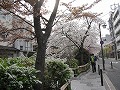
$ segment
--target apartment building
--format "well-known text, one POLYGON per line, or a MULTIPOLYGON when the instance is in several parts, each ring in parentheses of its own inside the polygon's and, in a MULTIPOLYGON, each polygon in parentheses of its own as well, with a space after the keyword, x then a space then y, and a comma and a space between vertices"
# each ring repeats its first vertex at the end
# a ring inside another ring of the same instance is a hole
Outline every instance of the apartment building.
POLYGON ((17 17, 18 16, 13 16, 13 23, 12 23, 14 27, 15 28, 19 28, 19 30, 16 30, 16 32, 18 36, 14 43, 14 47, 22 51, 27 52, 32 52, 33 50, 33 41, 29 39, 33 38, 32 37, 32 33, 28 31, 32 31, 32 27, 28 24, 22 20, 17 17))
POLYGON ((112 51, 112 46, 113 44, 111 40, 111 36, 107 34, 107 35, 104 36, 106 37, 102 37, 103 42, 104 40, 103 49, 104 53, 104 57, 109 58, 113 58, 114 57, 114 53, 112 51))
POLYGON ((2 32, 0 32, 0 56, 5 55, 7 57, 15 57, 23 55, 26 56, 29 54, 32 55, 34 53, 33 50, 33 42, 29 39, 33 36, 32 35, 28 30, 31 30, 32 32, 32 27, 28 24, 26 22, 19 20, 21 19, 13 15, 6 14, 5 15, 6 11, 2 9, 0 9, 0 23, 4 25, 3 26, 7 28, 7 29, 18 28, 19 28, 19 29, 14 31, 10 33, 7 33, 6 30, 3 30, 1 29, 2 32), (23 29, 20 29, 21 27, 23 29), (25 29, 26 27, 27 29, 27 30, 25 29), (7 39, 8 37, 9 41, 7 39), (13 42, 12 43, 12 44, 9 43, 13 42), (6 53, 4 52, 7 51, 6 53))
POLYGON ((109 26, 110 34, 112 38, 111 39, 113 43, 113 49, 114 55, 117 55, 114 57, 119 58, 120 58, 120 6, 118 3, 117 8, 113 9, 115 10, 111 12, 109 20, 109 26))

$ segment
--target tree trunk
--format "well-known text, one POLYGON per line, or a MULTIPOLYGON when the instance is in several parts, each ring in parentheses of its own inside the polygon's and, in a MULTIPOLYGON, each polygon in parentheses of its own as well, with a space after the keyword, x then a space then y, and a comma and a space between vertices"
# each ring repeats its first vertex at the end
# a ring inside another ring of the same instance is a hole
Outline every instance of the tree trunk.
POLYGON ((84 63, 83 58, 84 60, 83 56, 84 58, 83 51, 83 47, 81 47, 79 51, 80 53, 80 58, 79 65, 83 65, 84 63))
POLYGON ((35 64, 35 68, 38 70, 39 70, 41 71, 37 73, 37 76, 42 83, 43 84, 37 84, 35 88, 35 90, 43 90, 44 86, 43 88, 44 84, 44 75, 45 61, 46 45, 46 44, 51 32, 53 23, 56 16, 57 11, 59 3, 60 0, 56 0, 56 2, 52 13, 49 19, 45 29, 45 33, 42 32, 43 28, 42 30, 41 26, 40 13, 41 7, 44 1, 45 0, 37 0, 37 1, 34 7, 34 18, 33 16, 34 20, 34 27, 37 40, 38 47, 37 51, 37 55, 35 64))
POLYGON ((82 65, 84 64, 83 57, 84 57, 83 54, 83 46, 84 42, 82 42, 80 48, 80 57, 81 55, 80 59, 81 63, 78 63, 82 65))
MULTIPOLYGON (((40 18, 41 17, 37 16, 35 17, 34 18, 34 25, 37 41, 38 46, 37 50, 37 54, 36 58, 35 67, 38 71, 39 70, 41 71, 37 73, 37 78, 39 78, 39 80, 43 83, 44 83, 44 70, 45 60, 46 46, 46 42, 44 40, 44 33, 43 35, 42 30, 40 26, 40 18)), ((39 83, 35 86, 35 90, 43 90, 43 84, 40 84, 39 83)))
POLYGON ((38 71, 39 70, 41 71, 37 73, 37 76, 42 83, 43 84, 37 84, 35 90, 43 90, 44 86, 43 88, 44 84, 44 74, 45 62, 45 58, 46 48, 46 44, 44 43, 40 43, 42 44, 38 44, 37 56, 36 59, 35 67, 38 71))

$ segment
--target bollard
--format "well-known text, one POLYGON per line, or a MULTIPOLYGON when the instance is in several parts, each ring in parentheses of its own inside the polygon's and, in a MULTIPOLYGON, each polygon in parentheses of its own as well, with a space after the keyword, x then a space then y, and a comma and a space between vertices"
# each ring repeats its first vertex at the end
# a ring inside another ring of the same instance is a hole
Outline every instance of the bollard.
POLYGON ((113 69, 113 65, 111 61, 111 69, 113 69))
POLYGON ((101 86, 103 86, 103 78, 102 69, 100 69, 100 73, 101 79, 101 86))
POLYGON ((100 65, 98 65, 98 73, 100 76, 100 65))
POLYGON ((57 84, 56 88, 59 89, 59 85, 58 87, 59 84, 57 80, 57 84))

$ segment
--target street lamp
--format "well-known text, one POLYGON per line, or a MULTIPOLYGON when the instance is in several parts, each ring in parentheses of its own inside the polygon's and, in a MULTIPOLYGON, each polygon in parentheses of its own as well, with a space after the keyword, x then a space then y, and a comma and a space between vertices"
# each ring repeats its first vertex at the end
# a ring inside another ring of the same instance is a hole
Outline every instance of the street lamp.
MULTIPOLYGON (((100 36, 100 40, 101 48, 102 58, 103 70, 105 70, 105 63, 103 51, 103 43, 104 43, 101 36, 101 27, 100 29, 101 25, 101 24, 99 24, 99 28, 100 36)), ((106 29, 106 27, 105 23, 104 25, 102 25, 104 29, 105 27, 106 29)))

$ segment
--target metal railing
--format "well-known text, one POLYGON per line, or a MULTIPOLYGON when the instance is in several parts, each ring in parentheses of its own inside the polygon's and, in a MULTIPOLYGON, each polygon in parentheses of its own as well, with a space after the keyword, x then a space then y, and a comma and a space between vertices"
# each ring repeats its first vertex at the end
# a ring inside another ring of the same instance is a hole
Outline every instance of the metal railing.
MULTIPOLYGON (((74 76, 78 76, 77 75, 77 70, 79 70, 79 73, 78 74, 79 74, 86 71, 90 68, 90 63, 87 63, 87 64, 80 66, 79 66, 76 68, 72 68, 72 69, 74 72, 74 76)), ((71 90, 70 85, 71 80, 69 81, 63 85, 60 89, 61 90, 71 90)))

